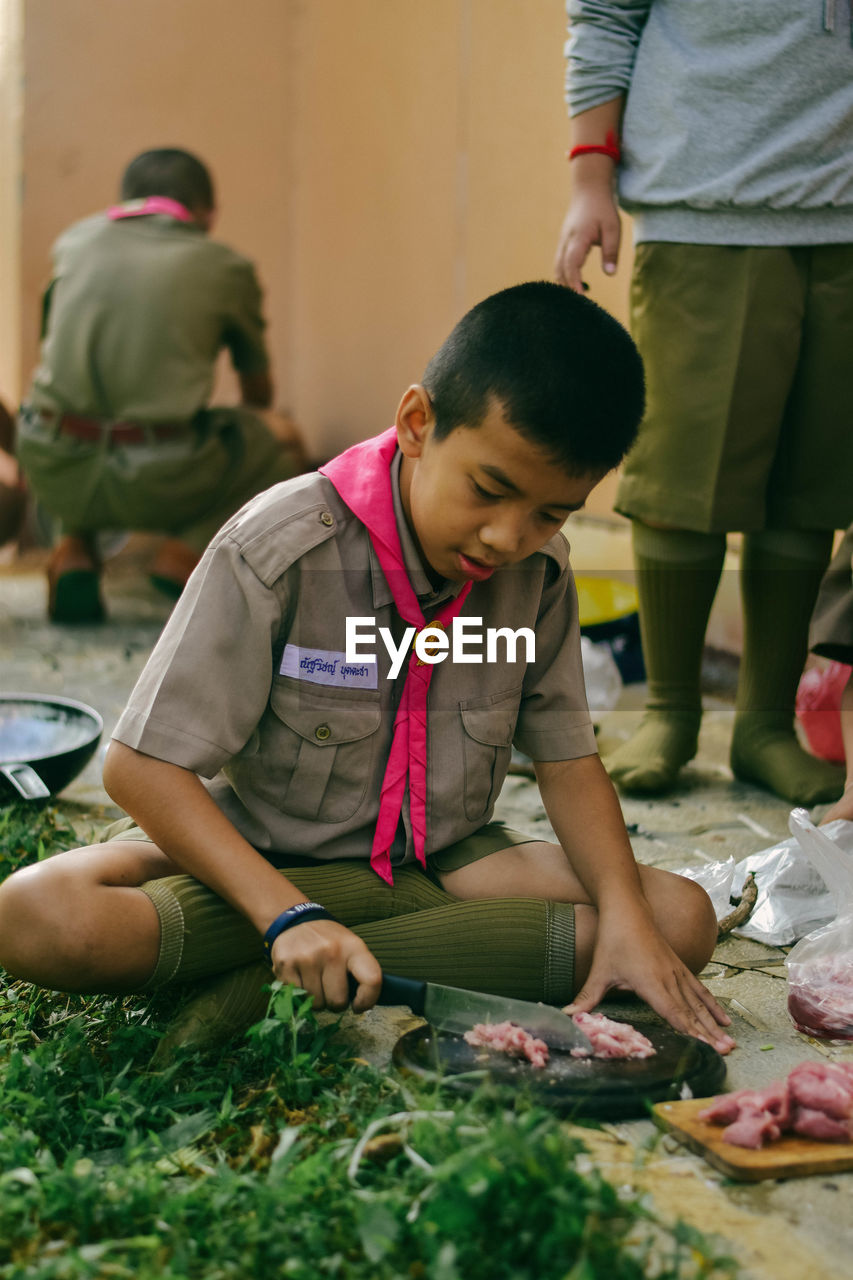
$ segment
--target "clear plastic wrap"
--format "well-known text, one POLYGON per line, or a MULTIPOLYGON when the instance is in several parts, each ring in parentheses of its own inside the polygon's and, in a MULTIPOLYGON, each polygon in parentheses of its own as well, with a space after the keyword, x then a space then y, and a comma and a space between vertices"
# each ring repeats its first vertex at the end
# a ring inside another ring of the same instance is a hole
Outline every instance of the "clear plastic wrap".
POLYGON ((789 1013, 798 1029, 814 1037, 847 1040, 853 1039, 853 860, 843 855, 825 833, 812 824, 805 809, 794 809, 789 817, 789 827, 806 857, 825 883, 834 903, 834 919, 802 938, 787 956, 789 1013))
POLYGON ((595 643, 586 636, 581 636, 581 648, 583 669, 587 698, 591 716, 595 721, 603 713, 615 707, 621 695, 623 683, 618 667, 609 646, 603 643, 595 643))
MULTIPOLYGON (((719 921, 731 912, 730 894, 740 891, 750 873, 754 874, 757 887, 757 900, 747 921, 733 929, 734 934, 773 946, 786 946, 794 943, 815 929, 830 922, 837 914, 834 896, 795 836, 791 836, 734 864, 733 858, 678 869, 678 873, 696 880, 710 895, 719 921)), ((838 819, 819 829, 834 846, 839 863, 848 868, 853 883, 853 822, 838 819)))
POLYGON ((735 859, 730 856, 726 861, 712 861, 696 866, 679 868, 674 872, 698 883, 709 894, 718 922, 727 916, 732 908, 731 900, 735 871, 735 859))
MULTIPOLYGON (((737 934, 769 945, 782 946, 793 944, 812 931, 830 922, 838 914, 834 896, 796 836, 792 835, 787 839, 747 857, 737 864, 734 881, 740 885, 750 871, 754 873, 758 889, 758 898, 748 921, 734 930, 737 934)), ((853 823, 839 818, 819 830, 834 849, 834 861, 844 868, 853 884, 853 823)))

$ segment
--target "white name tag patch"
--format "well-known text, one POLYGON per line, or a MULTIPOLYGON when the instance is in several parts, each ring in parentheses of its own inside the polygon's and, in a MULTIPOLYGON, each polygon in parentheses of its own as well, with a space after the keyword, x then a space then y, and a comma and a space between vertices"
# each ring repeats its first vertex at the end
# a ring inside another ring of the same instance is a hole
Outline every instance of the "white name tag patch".
POLYGON ((279 673, 303 681, 343 688, 378 689, 378 673, 376 661, 347 661, 345 652, 312 649, 288 643, 284 650, 279 673))

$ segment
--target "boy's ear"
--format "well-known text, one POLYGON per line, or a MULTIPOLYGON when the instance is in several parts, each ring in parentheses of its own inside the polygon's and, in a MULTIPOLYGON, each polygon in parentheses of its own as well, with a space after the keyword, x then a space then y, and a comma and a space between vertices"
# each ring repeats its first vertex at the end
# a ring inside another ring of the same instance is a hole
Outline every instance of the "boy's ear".
POLYGON ((434 422, 434 412, 428 392, 421 384, 412 384, 404 394, 398 407, 395 421, 398 443, 402 453, 407 457, 416 458, 420 456, 425 442, 431 432, 434 422))

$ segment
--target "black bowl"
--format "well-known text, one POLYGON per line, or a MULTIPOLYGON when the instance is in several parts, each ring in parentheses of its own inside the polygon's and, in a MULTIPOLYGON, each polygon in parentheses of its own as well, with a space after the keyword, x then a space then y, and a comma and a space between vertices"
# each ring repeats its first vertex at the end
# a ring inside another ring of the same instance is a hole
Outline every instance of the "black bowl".
POLYGON ((98 712, 86 704, 69 698, 36 694, 16 694, 0 692, 0 802, 25 799, 42 799, 58 793, 82 771, 97 749, 103 730, 103 722, 98 712), (37 784, 38 779, 44 786, 40 789, 37 784))

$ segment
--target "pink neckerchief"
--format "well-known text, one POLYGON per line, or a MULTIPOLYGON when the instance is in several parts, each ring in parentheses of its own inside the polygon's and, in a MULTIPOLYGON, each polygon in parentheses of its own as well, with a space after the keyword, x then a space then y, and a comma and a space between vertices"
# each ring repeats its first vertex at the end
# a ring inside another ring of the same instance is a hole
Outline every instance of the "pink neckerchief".
MULTIPOLYGON (((421 629, 427 624, 405 566, 394 510, 390 468, 398 443, 394 426, 384 433, 354 446, 318 469, 329 479, 344 502, 365 526, 402 620, 421 629)), ((434 664, 420 662, 413 648, 395 721, 392 742, 380 793, 380 807, 370 858, 371 867, 389 884, 393 883, 390 852, 402 809, 407 779, 414 850, 417 860, 425 867, 427 746, 427 697, 434 664)), ((473 583, 466 582, 456 597, 442 605, 431 625, 446 625, 459 613, 473 583)))
POLYGON ((144 198, 129 200, 117 205, 111 206, 107 211, 107 216, 112 220, 116 220, 153 214, 165 214, 185 223, 192 223, 196 221, 195 216, 188 208, 179 202, 168 197, 160 196, 151 196, 144 198))

